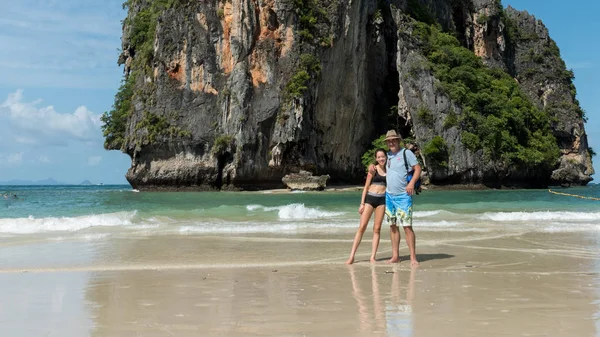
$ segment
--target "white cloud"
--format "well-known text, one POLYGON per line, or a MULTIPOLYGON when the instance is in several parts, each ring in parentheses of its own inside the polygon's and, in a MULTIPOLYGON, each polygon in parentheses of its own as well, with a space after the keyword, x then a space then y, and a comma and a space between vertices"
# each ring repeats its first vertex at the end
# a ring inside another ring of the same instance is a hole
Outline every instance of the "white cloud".
POLYGON ((14 153, 9 155, 7 159, 8 163, 11 164, 17 164, 17 165, 21 163, 23 159, 23 152, 18 152, 20 153, 14 153))
POLYGON ((96 166, 101 162, 102 158, 101 156, 92 156, 88 158, 88 166, 96 166))
POLYGON ((15 136, 14 140, 18 143, 23 144, 32 145, 36 143, 35 139, 27 137, 19 136, 15 136))
POLYGON ((50 161, 48 157, 44 155, 40 156, 39 156, 38 160, 39 162, 44 164, 49 163, 50 163, 50 161))
POLYGON ((16 166, 20 165, 22 163, 24 154, 23 152, 19 152, 17 153, 13 153, 8 155, 4 155, 0 154, 0 165, 16 166))
POLYGON ((23 93, 21 89, 16 92, 8 95, 8 97, 0 106, 0 119, 6 119, 9 127, 14 136, 15 141, 22 144, 47 143, 63 144, 67 143, 64 138, 84 141, 97 140, 101 138, 100 126, 101 128, 100 114, 96 114, 90 111, 84 106, 80 106, 72 113, 60 113, 55 110, 53 106, 39 107, 40 101, 27 102, 23 100, 23 93))

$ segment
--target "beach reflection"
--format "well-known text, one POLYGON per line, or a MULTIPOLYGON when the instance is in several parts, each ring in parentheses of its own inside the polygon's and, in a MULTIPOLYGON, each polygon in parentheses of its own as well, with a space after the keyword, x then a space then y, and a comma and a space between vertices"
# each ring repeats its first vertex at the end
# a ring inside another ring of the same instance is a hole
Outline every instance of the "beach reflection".
POLYGON ((353 265, 348 267, 352 286, 352 292, 357 304, 359 327, 360 332, 381 336, 413 336, 413 327, 412 304, 414 297, 415 271, 414 267, 409 271, 400 270, 386 271, 374 265, 370 265, 370 288, 367 281, 365 271, 353 265), (405 282, 400 281, 405 276, 405 282))
MULTIPOLYGON (((600 304, 598 290, 598 254, 591 245, 576 244, 563 234, 561 243, 539 235, 517 240, 496 239, 454 246, 448 245, 448 254, 461 257, 458 261, 426 259, 427 268, 407 270, 403 264, 394 265, 359 263, 348 267, 340 263, 319 263, 300 265, 235 266, 222 263, 209 267, 194 264, 195 260, 202 262, 216 257, 205 246, 195 255, 189 254, 193 247, 202 247, 198 240, 188 242, 179 238, 177 244, 157 245, 151 240, 137 240, 129 246, 119 241, 119 246, 102 254, 117 262, 105 270, 89 271, 89 282, 85 288, 85 305, 93 324, 92 336, 169 336, 332 336, 442 336, 447 335, 480 336, 492 331, 508 336, 597 336, 598 308, 600 304), (558 247, 553 250, 538 248, 543 243, 558 247), (564 248, 558 255, 553 251, 564 248)), ((279 250, 280 244, 267 245, 261 241, 248 248, 232 240, 229 249, 242 251, 246 260, 252 253, 258 256, 250 261, 262 261, 279 250)), ((325 255, 333 243, 327 242, 327 248, 306 244, 286 245, 290 254, 306 257, 315 252, 325 255)), ((344 245, 338 247, 341 256, 344 245)), ((581 236, 571 236, 580 241, 581 236)))

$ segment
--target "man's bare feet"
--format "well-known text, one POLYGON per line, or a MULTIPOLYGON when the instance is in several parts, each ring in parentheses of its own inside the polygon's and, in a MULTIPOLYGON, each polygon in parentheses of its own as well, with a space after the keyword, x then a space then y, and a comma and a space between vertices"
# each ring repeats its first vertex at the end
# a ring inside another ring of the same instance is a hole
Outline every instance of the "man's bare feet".
POLYGON ((345 263, 345 264, 350 265, 354 263, 354 258, 349 258, 345 263))
POLYGON ((373 257, 370 258, 370 263, 376 263, 377 262, 375 258, 373 257))
POLYGON ((419 262, 415 259, 413 260, 411 260, 411 267, 415 267, 419 266, 419 262))
POLYGON ((400 262, 399 258, 392 258, 386 263, 396 263, 400 262))

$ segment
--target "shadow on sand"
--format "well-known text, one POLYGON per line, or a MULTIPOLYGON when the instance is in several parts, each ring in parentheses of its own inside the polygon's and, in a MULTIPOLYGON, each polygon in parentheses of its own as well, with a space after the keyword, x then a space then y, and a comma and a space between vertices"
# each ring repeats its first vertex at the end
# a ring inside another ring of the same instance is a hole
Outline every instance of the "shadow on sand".
MULTIPOLYGON (((419 262, 423 262, 431 260, 446 259, 456 257, 453 255, 443 253, 439 253, 437 254, 417 254, 417 258, 419 262)), ((400 256, 400 261, 405 261, 410 260, 410 256, 408 255, 403 255, 405 256, 400 256)))
MULTIPOLYGON (((423 262, 431 260, 444 259, 452 258, 456 256, 448 254, 443 253, 439 253, 437 254, 417 254, 417 258, 419 262, 423 262)), ((391 256, 387 256, 389 257, 377 258, 376 261, 378 262, 383 261, 387 261, 391 259, 391 256)), ((405 261, 410 260, 410 256, 408 255, 402 255, 404 256, 400 256, 400 261, 405 261)))

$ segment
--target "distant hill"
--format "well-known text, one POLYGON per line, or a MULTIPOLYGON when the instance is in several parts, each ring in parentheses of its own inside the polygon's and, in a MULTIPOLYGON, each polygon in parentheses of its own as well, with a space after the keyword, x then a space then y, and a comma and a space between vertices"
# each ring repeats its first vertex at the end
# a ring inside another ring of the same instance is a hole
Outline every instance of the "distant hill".
POLYGON ((92 184, 89 180, 85 180, 81 182, 80 185, 92 185, 92 184))

